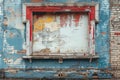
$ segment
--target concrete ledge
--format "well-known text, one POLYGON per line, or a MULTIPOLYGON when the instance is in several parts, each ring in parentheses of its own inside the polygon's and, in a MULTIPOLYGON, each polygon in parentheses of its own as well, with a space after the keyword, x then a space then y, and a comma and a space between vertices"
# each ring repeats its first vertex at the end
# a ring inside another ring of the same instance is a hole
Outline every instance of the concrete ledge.
POLYGON ((67 56, 69 55, 65 56, 67 55, 40 55, 42 56, 38 55, 40 56, 23 56, 23 59, 62 59, 60 58, 65 59, 98 59, 100 57, 98 55, 90 56, 91 55, 85 56, 80 56, 82 55, 78 56, 80 55, 72 56, 74 55, 67 56))

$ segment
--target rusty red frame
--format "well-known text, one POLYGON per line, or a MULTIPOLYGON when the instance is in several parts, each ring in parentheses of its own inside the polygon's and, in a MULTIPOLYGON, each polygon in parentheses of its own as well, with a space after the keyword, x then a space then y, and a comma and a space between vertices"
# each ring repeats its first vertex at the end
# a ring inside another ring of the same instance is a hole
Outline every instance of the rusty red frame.
POLYGON ((26 17, 30 22, 30 41, 32 41, 32 24, 33 26, 32 19, 32 15, 33 17, 32 13, 35 12, 58 12, 67 11, 67 10, 71 12, 88 12, 89 18, 89 34, 90 32, 91 27, 90 22, 91 20, 95 20, 95 6, 84 6, 80 7, 72 6, 63 6, 65 7, 59 6, 27 6, 26 13, 26 17))
MULTIPOLYGON (((27 3, 29 4, 24 4, 23 7, 23 21, 27 20, 28 21, 29 21, 30 32, 29 33, 30 37, 29 35, 29 41, 32 42, 33 38, 32 29, 33 23, 32 18, 33 20, 32 16, 33 18, 33 12, 84 12, 88 13, 89 19, 89 26, 88 24, 89 36, 90 36, 89 39, 89 43, 88 45, 90 49, 89 52, 90 54, 95 55, 95 31, 94 33, 95 29, 95 22, 97 21, 98 17, 98 6, 97 6, 95 2, 95 4, 93 3, 89 4, 89 3, 85 5, 83 3, 82 6, 75 5, 69 6, 65 5, 67 6, 55 5, 56 6, 52 5, 52 6, 48 4, 43 6, 44 5, 38 4, 31 3, 33 4, 31 4, 27 3)), ((29 46, 29 43, 28 44, 29 46)))

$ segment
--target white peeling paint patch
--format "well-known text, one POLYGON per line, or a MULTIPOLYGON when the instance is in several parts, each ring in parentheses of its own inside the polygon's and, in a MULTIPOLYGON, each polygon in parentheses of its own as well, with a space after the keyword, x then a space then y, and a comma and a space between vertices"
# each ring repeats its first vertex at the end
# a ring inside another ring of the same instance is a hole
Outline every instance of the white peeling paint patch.
MULTIPOLYGON (((15 28, 20 30, 24 30, 24 24, 23 26, 22 21, 18 21, 20 20, 16 21, 15 26, 15 28)), ((18 19, 22 20, 19 18, 18 18, 18 19)))
POLYGON ((15 60, 11 59, 3 58, 5 59, 3 59, 6 64, 12 65, 16 65, 21 64, 22 58, 19 58, 15 60))
POLYGON ((14 49, 14 53, 17 53, 19 51, 15 50, 14 49))
POLYGON ((15 52, 16 51, 12 50, 8 53, 10 54, 14 54, 15 52))
POLYGON ((14 46, 7 46, 7 50, 13 50, 14 48, 14 46))
POLYGON ((3 15, 2 8, 0 5, 0 15, 3 15))
POLYGON ((16 74, 17 72, 17 70, 7 70, 4 72, 10 72, 8 73, 16 74))
POLYGON ((22 60, 22 58, 19 58, 15 60, 14 62, 15 66, 16 64, 20 64, 22 60))
POLYGON ((52 22, 50 23, 45 23, 45 28, 50 30, 50 32, 51 32, 59 30, 60 26, 57 22, 52 22))
POLYGON ((0 0, 0 3, 4 2, 2 1, 4 0, 0 0))
POLYGON ((109 14, 109 1, 107 0, 102 0, 101 3, 101 10, 105 12, 103 13, 109 14))
MULTIPOLYGON (((18 51, 14 49, 14 46, 10 46, 7 41, 7 36, 5 35, 7 35, 4 31, 4 37, 3 44, 4 42, 3 47, 3 51, 8 53, 9 54, 13 54, 17 52, 18 51)), ((7 32, 8 32, 8 31, 7 30, 7 32)))
POLYGON ((13 59, 9 59, 5 58, 3 59, 6 64, 13 64, 13 59))
POLYGON ((22 46, 23 49, 26 49, 26 43, 24 42, 22 46))
POLYGON ((14 46, 6 46, 6 50, 8 53, 9 54, 14 54, 15 53, 14 46))

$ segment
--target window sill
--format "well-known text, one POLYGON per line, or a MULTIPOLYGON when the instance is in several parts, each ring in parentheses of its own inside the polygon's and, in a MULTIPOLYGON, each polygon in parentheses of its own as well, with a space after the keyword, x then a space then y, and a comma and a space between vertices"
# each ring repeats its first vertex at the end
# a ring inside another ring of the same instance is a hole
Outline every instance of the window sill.
POLYGON ((23 56, 23 59, 98 59, 100 57, 97 55, 92 55, 94 56, 88 55, 84 56, 80 55, 75 55, 77 56, 71 55, 41 55, 37 56, 33 55, 35 56, 23 56))

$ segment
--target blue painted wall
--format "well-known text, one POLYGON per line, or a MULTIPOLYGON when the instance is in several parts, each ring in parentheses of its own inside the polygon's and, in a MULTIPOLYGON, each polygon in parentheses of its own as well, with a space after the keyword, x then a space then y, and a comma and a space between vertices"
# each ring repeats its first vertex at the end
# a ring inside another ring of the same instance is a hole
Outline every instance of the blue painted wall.
MULTIPOLYGON (((31 2, 31 0, 3 0, 5 1, 0 0, 1 2, 1 8, 2 6, 0 17, 1 18, 0 25, 1 25, 0 28, 0 69, 16 68, 21 70, 6 70, 5 75, 7 77, 11 77, 20 78, 18 77, 25 78, 41 78, 45 77, 50 78, 55 77, 55 74, 60 71, 46 70, 37 70, 38 69, 43 69, 41 68, 48 69, 62 69, 73 68, 78 69, 78 72, 89 72, 89 73, 88 77, 92 78, 92 74, 96 71, 94 69, 86 70, 80 70, 82 67, 82 69, 87 68, 93 68, 98 69, 97 72, 100 78, 108 78, 112 77, 108 74, 105 74, 105 72, 103 72, 99 69, 105 69, 105 68, 109 69, 110 66, 109 61, 109 20, 109 16, 110 12, 109 7, 109 0, 75 0, 72 2, 93 2, 91 1, 98 2, 100 5, 100 9, 99 18, 100 16, 99 22, 96 27, 96 31, 95 35, 96 37, 95 41, 96 45, 95 44, 96 52, 100 57, 98 58, 100 59, 94 60, 90 63, 89 60, 64 60, 64 62, 62 64, 58 63, 58 60, 32 60, 32 63, 29 62, 29 60, 23 60, 22 57, 26 54, 18 54, 17 51, 23 50, 25 41, 24 35, 25 31, 25 27, 22 22, 22 3, 29 2, 31 2), (6 16, 8 20, 8 26, 6 27, 3 26, 3 16, 6 16), (35 70, 33 69, 37 69, 35 70), (33 70, 30 70, 31 69, 33 70)), ((67 77, 77 78, 81 78, 83 77, 82 75, 72 72, 70 73, 69 73, 67 77)), ((43 2, 60 2, 64 3, 70 1, 68 0, 46 0, 43 2)))

